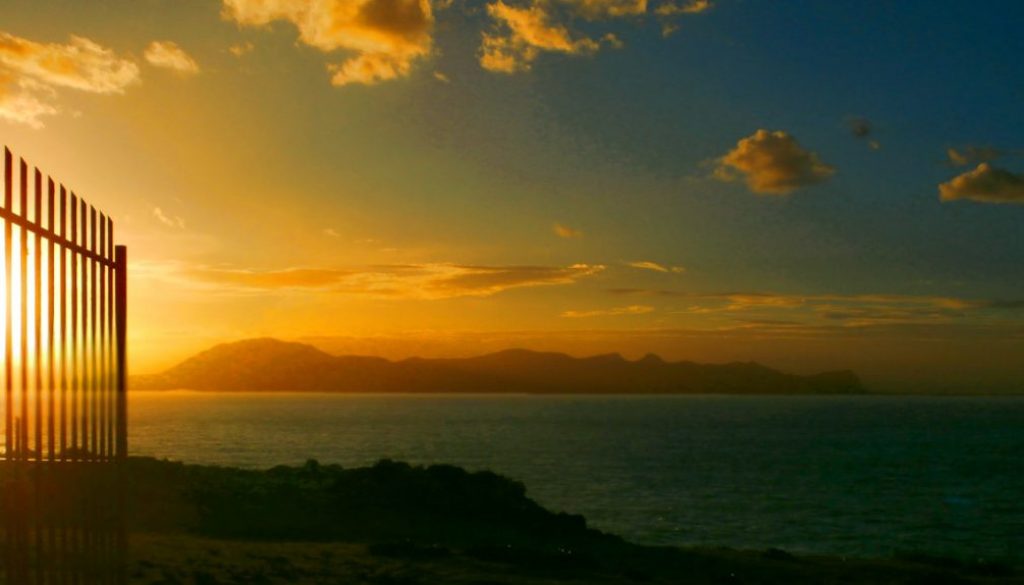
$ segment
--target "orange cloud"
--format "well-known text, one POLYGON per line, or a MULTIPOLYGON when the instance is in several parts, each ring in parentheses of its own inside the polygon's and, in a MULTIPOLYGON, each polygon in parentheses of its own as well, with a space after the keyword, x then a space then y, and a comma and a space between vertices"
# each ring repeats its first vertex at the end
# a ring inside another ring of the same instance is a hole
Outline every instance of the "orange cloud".
POLYGON ((146 48, 144 56, 151 65, 175 71, 183 75, 194 75, 199 73, 200 69, 196 61, 174 42, 168 41, 154 41, 146 48))
POLYGON ((566 239, 582 238, 584 234, 582 230, 569 227, 559 223, 555 223, 553 226, 554 233, 559 237, 566 239))
POLYGON ((332 85, 341 86, 352 83, 373 84, 408 75, 416 61, 427 57, 432 49, 433 14, 429 0, 224 0, 223 16, 246 26, 264 26, 276 20, 289 21, 297 27, 301 42, 324 52, 340 50, 355 53, 351 58, 329 66, 332 85))
POLYGON ((939 186, 940 200, 945 201, 964 199, 987 203, 999 203, 1024 204, 1024 175, 1017 174, 994 167, 987 163, 981 163, 973 170, 966 172, 939 186))
POLYGON ((38 129, 44 126, 43 118, 57 114, 58 110, 53 106, 44 102, 30 87, 26 87, 25 81, 17 82, 12 74, 0 70, 0 118, 12 122, 26 125, 38 129))
POLYGON ((176 229, 185 229, 185 222, 180 216, 169 216, 159 207, 155 207, 153 210, 153 215, 159 222, 168 227, 176 229))
POLYGON ((709 10, 713 7, 713 3, 709 0, 691 0, 678 4, 670 2, 662 3, 655 11, 657 15, 664 16, 670 16, 682 14, 697 14, 705 12, 709 10))
POLYGON ((729 181, 737 179, 737 173, 743 176, 750 190, 759 194, 784 195, 800 188, 820 183, 834 174, 834 169, 821 161, 816 154, 802 148, 795 138, 785 132, 760 129, 754 134, 739 141, 735 149, 720 158, 714 175, 721 180, 729 181))
POLYGON ((966 166, 978 163, 986 162, 990 162, 1001 157, 1005 154, 1002 150, 989 146, 969 146, 959 148, 948 148, 946 152, 949 166, 966 166))
POLYGON ((228 292, 262 291, 292 289, 384 297, 432 300, 461 297, 488 297, 510 289, 516 288, 570 284, 603 271, 605 266, 580 264, 563 267, 541 266, 488 266, 445 264, 417 264, 370 267, 358 269, 294 268, 272 271, 172 266, 149 272, 163 278, 195 283, 228 292))
POLYGON ((0 33, 0 65, 9 72, 33 79, 48 86, 69 88, 93 93, 106 94, 123 93, 126 87, 139 81, 139 70, 137 65, 130 60, 119 58, 111 49, 107 49, 88 39, 72 35, 68 44, 49 44, 39 43, 4 33, 0 33))
POLYGON ((58 108, 51 103, 59 89, 70 89, 101 94, 122 94, 128 86, 139 81, 139 68, 133 61, 119 57, 113 52, 84 37, 71 36, 68 44, 39 43, 0 31, 0 118, 38 128, 44 127, 43 118, 58 114, 58 108))
POLYGON ((579 311, 572 310, 563 312, 561 316, 567 318, 586 318, 606 316, 637 315, 650 313, 655 311, 654 307, 643 305, 632 305, 628 306, 601 310, 579 311))
POLYGON ((233 56, 240 58, 250 53, 255 49, 255 45, 251 42, 245 42, 237 44, 231 46, 228 50, 233 56))
POLYGON ((630 267, 664 273, 673 273, 680 274, 685 272, 685 268, 678 266, 667 266, 651 261, 636 261, 627 263, 630 267))
POLYGON ((580 14, 588 18, 611 18, 641 15, 647 13, 648 5, 648 0, 570 0, 580 14))
POLYGON ((483 34, 480 58, 481 66, 491 71, 505 73, 527 72, 542 52, 551 52, 575 55, 595 53, 600 47, 600 43, 587 37, 573 38, 566 27, 553 22, 545 4, 536 3, 526 8, 513 7, 499 0, 486 6, 488 13, 495 22, 495 32, 483 34))

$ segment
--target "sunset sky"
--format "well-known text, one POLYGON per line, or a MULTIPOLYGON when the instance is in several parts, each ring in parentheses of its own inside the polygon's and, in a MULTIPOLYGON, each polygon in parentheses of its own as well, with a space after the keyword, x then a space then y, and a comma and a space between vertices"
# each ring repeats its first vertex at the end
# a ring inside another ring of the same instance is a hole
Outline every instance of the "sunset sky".
POLYGON ((0 0, 0 141, 111 215, 130 256, 130 359, 133 373, 156 371, 216 342, 259 336, 312 340, 331 351, 386 355, 471 355, 513 346, 580 354, 614 352, 711 362, 754 360, 798 373, 852 367, 874 388, 1019 388, 1024 364, 1024 10, 1020 2, 681 0, 0 0))

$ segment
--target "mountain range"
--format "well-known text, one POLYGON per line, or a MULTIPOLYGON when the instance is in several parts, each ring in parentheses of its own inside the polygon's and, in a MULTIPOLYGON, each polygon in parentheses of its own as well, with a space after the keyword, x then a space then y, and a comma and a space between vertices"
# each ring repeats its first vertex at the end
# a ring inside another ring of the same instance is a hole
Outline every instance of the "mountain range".
POLYGON ((865 392, 857 375, 851 371, 835 371, 806 376, 784 373, 753 362, 716 365, 665 361, 652 353, 634 362, 614 353, 578 359, 565 354, 513 349, 471 358, 426 359, 417 357, 396 361, 376 357, 328 354, 310 345, 265 338, 221 344, 200 353, 159 374, 131 377, 130 388, 134 390, 266 391, 303 392, 607 394, 848 394, 865 392))

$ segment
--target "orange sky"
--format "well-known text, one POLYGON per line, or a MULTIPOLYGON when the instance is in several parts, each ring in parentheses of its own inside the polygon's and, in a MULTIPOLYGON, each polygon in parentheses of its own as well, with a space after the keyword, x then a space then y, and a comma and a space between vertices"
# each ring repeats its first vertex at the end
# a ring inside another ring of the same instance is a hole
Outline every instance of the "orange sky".
POLYGON ((876 388, 1016 389, 1024 372, 1023 343, 1020 143, 1014 102, 996 92, 968 96, 957 87, 986 87, 997 80, 972 65, 983 57, 1020 81, 1020 68, 1005 60, 1006 43, 1020 42, 992 31, 998 15, 960 14, 957 22, 994 38, 967 49, 953 42, 918 53, 931 33, 954 24, 944 17, 913 25, 910 13, 873 31, 849 29, 853 16, 837 5, 812 11, 728 2, 603 0, 582 2, 377 0, 204 0, 193 2, 10 0, 0 7, 0 140, 110 214, 130 255, 130 360, 133 373, 156 371, 216 342, 260 336, 311 340, 332 351, 387 355, 468 355, 515 346, 583 354, 615 351, 712 362, 752 360, 798 372, 852 367, 876 388), (933 56, 944 57, 949 84, 926 75, 933 56), (880 54, 846 52, 844 44, 875 46, 880 54), (975 111, 971 120, 950 119, 952 109, 975 111), (900 100, 917 93, 912 109, 900 100))

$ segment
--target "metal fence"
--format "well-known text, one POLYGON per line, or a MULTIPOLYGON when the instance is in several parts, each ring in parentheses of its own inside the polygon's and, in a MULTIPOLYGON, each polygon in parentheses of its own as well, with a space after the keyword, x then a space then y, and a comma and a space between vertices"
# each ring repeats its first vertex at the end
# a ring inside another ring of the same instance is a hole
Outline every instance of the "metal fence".
POLYGON ((2 316, 3 394, 3 443, 0 449, 0 515, 0 540, 4 550, 0 580, 10 583, 115 583, 123 581, 123 558, 126 548, 120 463, 127 458, 127 413, 125 357, 126 311, 126 248, 114 245, 113 221, 79 196, 4 148, 4 188, 0 219, 3 224, 2 316))

